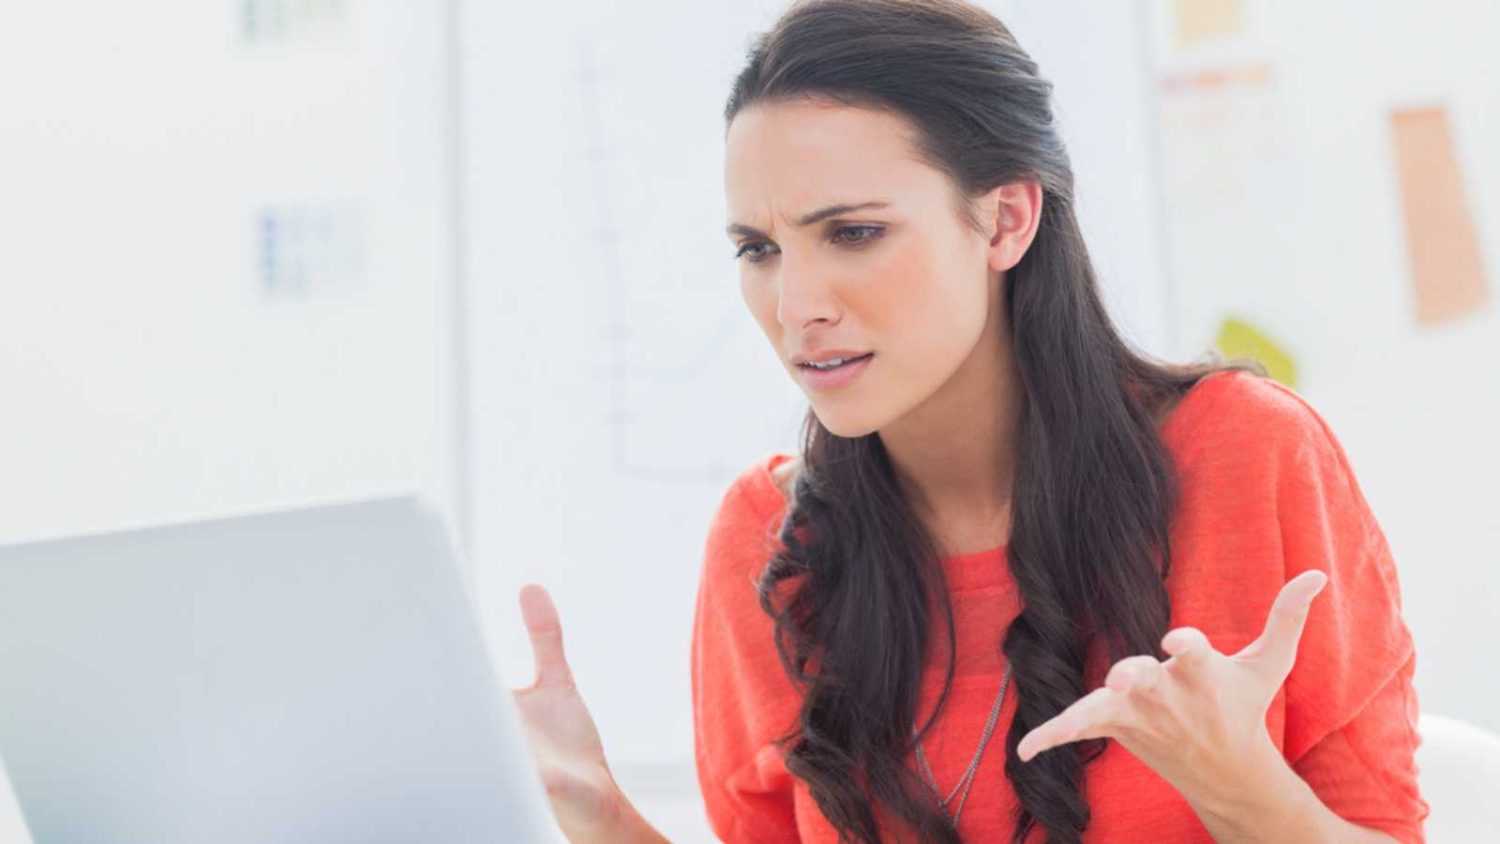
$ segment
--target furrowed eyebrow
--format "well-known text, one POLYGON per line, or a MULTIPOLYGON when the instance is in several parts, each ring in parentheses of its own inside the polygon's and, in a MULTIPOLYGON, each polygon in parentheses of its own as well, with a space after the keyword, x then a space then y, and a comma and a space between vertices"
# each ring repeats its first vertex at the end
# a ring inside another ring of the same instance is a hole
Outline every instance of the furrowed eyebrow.
MULTIPOLYGON (((838 204, 825 207, 804 215, 795 222, 798 227, 805 227, 835 216, 861 210, 883 208, 888 207, 889 203, 884 201, 870 201, 856 204, 838 204)), ((732 236, 739 235, 764 237, 765 233, 753 227, 739 223, 732 223, 726 229, 726 233, 732 236)))

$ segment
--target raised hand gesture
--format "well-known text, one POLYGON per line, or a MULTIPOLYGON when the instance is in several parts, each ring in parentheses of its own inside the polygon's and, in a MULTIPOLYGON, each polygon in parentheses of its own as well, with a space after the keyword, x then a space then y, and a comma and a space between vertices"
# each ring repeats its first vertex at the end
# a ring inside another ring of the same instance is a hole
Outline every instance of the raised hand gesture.
POLYGON ((559 615, 546 589, 537 584, 526 584, 519 595, 522 616, 533 650, 537 676, 531 686, 511 690, 543 785, 563 833, 573 842, 609 840, 609 834, 620 825, 625 801, 609 769, 597 728, 575 685, 564 651, 559 615))
POLYGON ((1260 637, 1231 656, 1214 649, 1200 630, 1190 627, 1174 628, 1164 636, 1161 648, 1171 656, 1163 662, 1150 655, 1129 656, 1113 664, 1103 684, 1024 736, 1016 749, 1023 762, 1051 748, 1085 739, 1107 737, 1116 740, 1196 805, 1212 805, 1215 797, 1244 788, 1247 779, 1279 755, 1266 729, 1266 711, 1291 671, 1311 602, 1327 582, 1327 574, 1313 569, 1287 581, 1275 600, 1260 637))

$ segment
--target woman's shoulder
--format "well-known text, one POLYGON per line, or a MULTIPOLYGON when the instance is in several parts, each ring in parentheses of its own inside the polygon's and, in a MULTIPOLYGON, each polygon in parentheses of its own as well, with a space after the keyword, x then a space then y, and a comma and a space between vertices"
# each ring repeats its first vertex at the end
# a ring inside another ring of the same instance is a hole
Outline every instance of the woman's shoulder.
POLYGON ((771 451, 763 454, 743 469, 733 478, 722 495, 719 507, 719 515, 739 516, 746 515, 768 515, 773 511, 783 509, 790 497, 790 493, 801 465, 801 458, 797 455, 780 451, 771 451))
POLYGON ((725 488, 710 523, 705 551, 705 577, 718 582, 731 577, 738 580, 758 573, 776 549, 778 528, 788 500, 788 493, 801 460, 794 455, 778 451, 765 453, 739 472, 725 488))
POLYGON ((1335 454, 1342 460, 1342 451, 1325 417, 1294 388, 1247 370, 1227 369, 1211 373, 1192 387, 1170 414, 1162 430, 1165 441, 1183 458, 1210 454, 1221 463, 1240 456, 1256 467, 1271 465, 1268 456, 1291 458, 1309 451, 1335 454))
POLYGON ((783 501, 789 503, 792 499, 797 477, 802 467, 802 458, 798 455, 783 453, 774 453, 764 463, 783 501))

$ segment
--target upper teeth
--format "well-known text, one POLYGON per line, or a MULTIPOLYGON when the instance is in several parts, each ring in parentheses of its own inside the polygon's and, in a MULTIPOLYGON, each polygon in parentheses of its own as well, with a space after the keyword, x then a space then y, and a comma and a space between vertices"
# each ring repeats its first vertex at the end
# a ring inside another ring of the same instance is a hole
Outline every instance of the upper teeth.
POLYGON ((821 362, 809 362, 810 365, 816 368, 823 369, 832 368, 841 365, 847 361, 853 359, 839 358, 834 358, 827 361, 821 362))

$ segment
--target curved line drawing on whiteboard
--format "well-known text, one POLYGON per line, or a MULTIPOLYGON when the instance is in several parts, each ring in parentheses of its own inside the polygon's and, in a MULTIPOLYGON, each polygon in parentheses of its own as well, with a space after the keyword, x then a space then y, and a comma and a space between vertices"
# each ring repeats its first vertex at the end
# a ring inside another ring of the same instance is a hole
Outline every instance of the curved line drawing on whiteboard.
POLYGON ((599 376, 608 382, 608 418, 615 471, 627 477, 664 482, 717 484, 734 475, 737 467, 707 456, 724 452, 719 446, 738 429, 725 430, 724 423, 750 426, 758 420, 752 415, 708 420, 699 417, 724 410, 724 403, 703 400, 709 387, 694 389, 698 382, 733 382, 732 345, 759 342, 735 295, 719 308, 710 299, 719 290, 735 290, 735 274, 727 260, 723 269, 709 265, 704 245, 645 253, 658 264, 649 274, 633 271, 621 249, 628 241, 620 219, 650 219, 657 199, 665 194, 660 178, 651 180, 651 190, 632 193, 643 207, 622 209, 615 163, 647 173, 654 156, 665 160, 671 150, 637 148, 607 136, 604 84, 624 70, 602 71, 601 46, 584 33, 576 41, 583 158, 589 164, 600 276, 604 284, 607 315, 604 336, 608 358, 599 376), (689 282, 707 275, 725 277, 722 287, 708 289, 689 282), (650 330, 642 330, 641 320, 651 317, 650 330), (647 281, 658 281, 658 289, 644 286, 647 281), (660 266, 668 260, 677 260, 676 266, 660 266))

